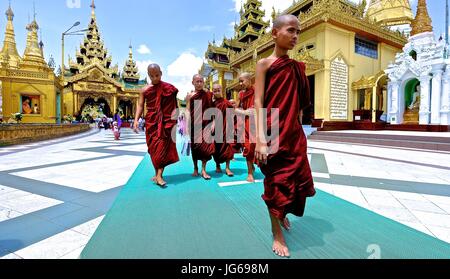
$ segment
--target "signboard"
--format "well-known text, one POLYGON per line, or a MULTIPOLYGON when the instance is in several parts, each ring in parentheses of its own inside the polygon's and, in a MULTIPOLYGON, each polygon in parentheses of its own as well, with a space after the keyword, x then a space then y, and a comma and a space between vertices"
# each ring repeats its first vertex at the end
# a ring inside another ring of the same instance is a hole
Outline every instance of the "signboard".
POLYGON ((348 108, 349 72, 348 67, 345 62, 341 57, 336 57, 331 63, 331 81, 330 104, 330 118, 334 120, 348 120, 348 108))

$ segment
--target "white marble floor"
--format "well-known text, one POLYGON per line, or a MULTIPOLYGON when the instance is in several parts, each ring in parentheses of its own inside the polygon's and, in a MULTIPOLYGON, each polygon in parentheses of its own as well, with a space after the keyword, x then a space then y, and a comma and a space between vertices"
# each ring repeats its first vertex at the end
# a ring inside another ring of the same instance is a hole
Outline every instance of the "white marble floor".
MULTIPOLYGON (((146 153, 145 138, 143 134, 137 135, 128 130, 123 130, 123 139, 115 142, 110 131, 104 131, 50 144, 34 145, 32 149, 22 147, 0 148, 0 259, 77 259, 109 209, 120 190, 130 177, 146 153)), ((317 188, 410 227, 450 243, 450 153, 435 153, 428 151, 413 151, 347 144, 328 143, 309 141, 309 153, 317 188)))
POLYGON ((102 220, 120 190, 126 183, 146 153, 145 134, 133 134, 130 129, 124 129, 122 141, 114 141, 111 131, 90 132, 84 137, 73 137, 66 140, 44 142, 4 148, 0 148, 0 259, 77 259, 102 220))

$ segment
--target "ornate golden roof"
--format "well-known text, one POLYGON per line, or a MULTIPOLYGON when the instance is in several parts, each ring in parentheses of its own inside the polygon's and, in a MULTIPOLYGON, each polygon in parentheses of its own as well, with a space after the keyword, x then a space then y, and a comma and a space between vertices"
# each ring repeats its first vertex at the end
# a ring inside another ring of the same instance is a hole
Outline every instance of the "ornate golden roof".
MULTIPOLYGON (((406 37, 397 31, 393 31, 387 28, 375 23, 368 18, 363 16, 362 9, 346 0, 305 0, 297 2, 282 13, 298 15, 300 22, 301 31, 303 32, 321 23, 326 22, 333 24, 359 32, 369 33, 378 38, 379 42, 383 42, 401 49, 407 42, 406 37)), ((250 44, 247 44, 245 48, 240 52, 232 52, 230 56, 230 66, 235 67, 252 58, 255 48, 261 53, 275 46, 273 40, 271 33, 266 33, 250 44)))
POLYGON ((372 0, 367 11, 366 15, 369 19, 379 23, 384 26, 393 26, 397 25, 410 24, 413 19, 413 15, 409 1, 410 0, 372 0))
POLYGON ((109 77, 117 77, 118 73, 118 65, 112 66, 112 57, 108 55, 108 50, 104 46, 100 32, 96 21, 96 17, 95 10, 96 6, 94 0, 92 0, 91 9, 91 17, 86 36, 84 40, 79 49, 76 53, 76 61, 69 60, 70 69, 72 73, 79 73, 83 72, 85 68, 92 64, 98 64, 105 68, 108 73, 109 77))
POLYGON ((133 59, 132 45, 130 43, 129 50, 129 57, 123 69, 123 79, 126 81, 135 81, 135 82, 139 81, 140 77, 139 70, 137 66, 135 61, 133 59))
POLYGON ((265 13, 261 8, 262 2, 258 0, 247 0, 244 6, 244 8, 240 13, 240 24, 235 26, 236 38, 239 41, 245 43, 249 43, 253 41, 265 33, 265 29, 269 26, 269 23, 263 20, 265 13))
POLYGON ((15 39, 15 35, 13 23, 14 14, 10 4, 8 10, 6 11, 7 21, 6 27, 5 36, 3 47, 0 54, 0 63, 8 63, 8 66, 14 68, 18 68, 21 58, 17 50, 15 39))
POLYGON ((416 17, 413 21, 412 23, 412 27, 411 36, 426 32, 433 32, 432 21, 428 13, 426 0, 419 0, 418 3, 417 13, 416 17))

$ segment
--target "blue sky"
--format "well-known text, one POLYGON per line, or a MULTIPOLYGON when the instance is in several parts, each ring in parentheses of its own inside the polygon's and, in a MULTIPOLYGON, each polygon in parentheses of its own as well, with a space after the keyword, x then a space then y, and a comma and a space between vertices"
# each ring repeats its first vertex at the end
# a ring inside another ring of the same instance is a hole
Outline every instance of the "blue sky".
MULTIPOLYGON (((230 24, 240 18, 237 10, 242 0, 166 0, 162 1, 150 0, 129 0, 125 1, 95 0, 97 19, 105 44, 113 58, 113 63, 122 67, 128 56, 128 47, 131 39, 134 49, 134 56, 143 70, 149 62, 157 62, 163 67, 166 80, 175 84, 182 91, 190 90, 190 77, 197 71, 202 62, 207 47, 208 41, 212 41, 214 36, 219 43, 224 35, 231 36, 233 32, 230 24)), ((23 54, 26 40, 26 26, 29 17, 33 18, 33 2, 35 2, 38 23, 41 28, 45 51, 46 59, 53 55, 58 66, 61 62, 61 34, 75 22, 80 20, 79 30, 87 27, 90 16, 90 0, 11 0, 12 7, 15 14, 14 25, 19 53, 23 54)), ((445 24, 445 0, 428 0, 429 11, 433 20, 436 34, 444 32, 445 24)), ((291 5, 293 0, 263 0, 263 6, 270 15, 273 4, 278 9, 282 10, 291 5)), ((74 57, 76 48, 82 40, 82 36, 66 37, 66 44, 65 51, 67 64, 67 55, 74 57)), ((0 0, 0 33, 2 42, 6 21, 4 14, 8 6, 8 0, 0 0)), ((417 0, 413 0, 413 9, 415 14, 417 0)))

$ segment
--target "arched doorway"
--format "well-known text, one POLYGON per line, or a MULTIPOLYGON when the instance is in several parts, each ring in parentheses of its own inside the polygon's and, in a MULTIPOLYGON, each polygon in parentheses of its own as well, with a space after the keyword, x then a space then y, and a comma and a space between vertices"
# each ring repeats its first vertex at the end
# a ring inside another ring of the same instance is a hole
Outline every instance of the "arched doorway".
POLYGON ((122 118, 125 119, 133 118, 134 117, 133 112, 133 104, 131 100, 120 100, 119 103, 118 108, 122 118))
POLYGON ((97 100, 91 97, 87 97, 89 98, 86 98, 81 108, 78 120, 86 122, 92 122, 96 119, 100 117, 106 116, 107 117, 112 117, 111 110, 109 105, 107 101, 102 97, 97 100))
POLYGON ((419 123, 420 97, 420 80, 414 78, 406 82, 404 90, 405 109, 404 118, 404 124, 417 124, 419 123))
POLYGON ((303 113, 303 117, 302 121, 303 125, 309 125, 313 124, 313 120, 315 119, 315 113, 314 109, 315 105, 315 75, 311 75, 307 77, 309 82, 310 92, 310 101, 311 105, 307 108, 305 110, 303 113))

